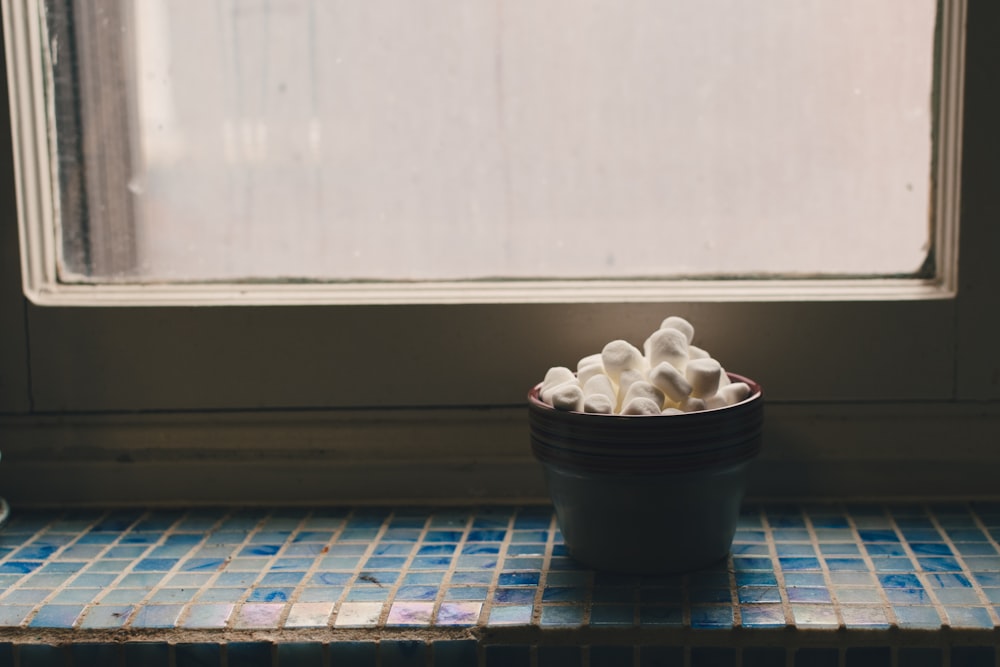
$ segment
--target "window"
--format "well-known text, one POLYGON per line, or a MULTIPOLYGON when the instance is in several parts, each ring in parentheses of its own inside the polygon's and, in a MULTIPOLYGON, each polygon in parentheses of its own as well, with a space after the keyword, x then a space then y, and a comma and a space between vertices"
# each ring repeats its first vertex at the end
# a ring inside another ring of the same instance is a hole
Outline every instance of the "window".
POLYGON ((902 15, 892 3, 711 0, 703 3, 461 3, 415 4, 148 0, 136 3, 106 0, 79 5, 49 1, 48 24, 72 23, 49 38, 54 66, 56 131, 64 148, 61 282, 353 280, 613 279, 769 275, 916 275, 924 268, 928 250, 935 0, 914 0, 902 15))
MULTIPOLYGON (((315 285, 282 286, 227 284, 191 285, 180 292, 155 285, 57 285, 55 255, 44 246, 55 241, 44 226, 25 225, 23 259, 30 304, 14 288, 17 272, 5 261, 5 302, 20 321, 8 328, 0 380, 5 412, 38 415, 125 415, 131 413, 227 414, 236 423, 254 419, 246 413, 303 415, 302 410, 337 410, 350 417, 318 441, 356 451, 387 435, 378 422, 420 407, 424 425, 444 419, 475 421, 489 405, 516 416, 528 388, 550 364, 570 363, 613 337, 639 338, 666 314, 682 314, 697 324, 703 344, 736 370, 761 380, 774 407, 772 425, 778 435, 798 408, 842 417, 864 436, 866 419, 886 419, 870 409, 877 404, 919 421, 925 413, 957 415, 972 401, 995 401, 1000 395, 993 373, 1000 363, 989 339, 1000 307, 983 287, 999 278, 989 254, 997 239, 989 224, 990 142, 997 141, 989 90, 990 31, 1000 29, 996 11, 984 2, 970 2, 969 41, 980 68, 965 68, 965 1, 944 1, 938 14, 940 64, 933 201, 935 228, 933 277, 774 281, 555 281, 535 293, 518 283, 487 286, 470 302, 466 285, 353 285, 334 298, 315 285), (956 264, 959 185, 963 187, 961 286, 956 264), (365 440, 363 423, 382 434, 365 440)), ((52 219, 56 203, 52 198, 44 80, 46 49, 41 48, 39 3, 4 3, 4 19, 19 212, 23 219, 52 219)), ((499 457, 524 447, 509 440, 518 429, 470 429, 469 440, 438 451, 414 430, 398 444, 377 450, 395 461, 419 462, 410 445, 437 461, 499 457)), ((813 433, 821 445, 795 440, 780 455, 807 462, 855 455, 872 440, 832 443, 813 433)), ((12 239, 12 214, 4 231, 12 239)))
MULTIPOLYGON (((59 155, 54 177, 39 171, 39 191, 53 202, 52 215, 31 222, 44 246, 30 294, 39 302, 98 298, 109 290, 71 290, 75 284, 143 285, 136 302, 151 299, 165 282, 175 299, 185 284, 231 282, 253 295, 257 282, 341 282, 313 291, 350 302, 350 289, 374 282, 404 303, 449 281, 458 301, 491 300, 490 290, 509 290, 511 281, 534 281, 523 290, 528 299, 560 280, 651 283, 685 277, 850 276, 938 278, 938 267, 952 261, 929 220, 949 234, 952 198, 942 187, 942 210, 929 211, 933 132, 948 128, 949 103, 932 106, 932 87, 958 83, 934 67, 935 1, 921 0, 902 16, 889 4, 770 1, 757 5, 721 0, 697 6, 648 7, 638 0, 620 5, 542 6, 519 2, 397 7, 371 3, 361 8, 302 0, 189 2, 99 0, 85 5, 49 0, 42 16, 23 19, 42 27, 40 71, 50 70, 51 94, 35 99, 48 120, 34 140, 59 155), (390 281, 438 283, 403 287, 390 281)), ((949 174, 951 153, 937 159, 940 174, 949 174)), ((204 292, 194 288, 185 299, 195 303, 204 292)))

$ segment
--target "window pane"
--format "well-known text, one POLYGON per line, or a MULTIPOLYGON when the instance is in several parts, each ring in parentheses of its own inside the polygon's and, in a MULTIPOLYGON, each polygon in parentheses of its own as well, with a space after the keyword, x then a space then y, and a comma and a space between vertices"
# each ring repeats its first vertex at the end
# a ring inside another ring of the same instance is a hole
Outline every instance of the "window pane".
POLYGON ((425 1, 237 0, 102 0, 76 10, 112 16, 124 29, 75 15, 79 63, 100 65, 96 79, 121 83, 116 109, 80 102, 83 137, 95 123, 126 128, 101 151, 83 152, 86 177, 87 216, 64 217, 65 280, 212 280, 242 279, 395 280, 746 275, 897 275, 918 272, 928 254, 935 0, 896 2, 861 0, 712 0, 697 2, 570 0, 425 1), (103 158, 118 164, 118 171, 99 166, 103 158))

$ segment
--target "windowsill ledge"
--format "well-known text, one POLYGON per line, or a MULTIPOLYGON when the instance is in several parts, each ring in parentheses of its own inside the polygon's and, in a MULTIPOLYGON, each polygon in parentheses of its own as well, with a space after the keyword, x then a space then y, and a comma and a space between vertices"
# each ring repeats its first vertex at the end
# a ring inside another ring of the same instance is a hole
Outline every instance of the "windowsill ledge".
POLYGON ((250 509, 17 511, 0 536, 0 665, 162 664, 557 665, 838 665, 927 664, 995 665, 1000 623, 1000 503, 866 504, 753 505, 745 509, 729 560, 719 566, 681 577, 638 577, 590 572, 567 557, 549 507, 290 509, 273 511, 250 509))

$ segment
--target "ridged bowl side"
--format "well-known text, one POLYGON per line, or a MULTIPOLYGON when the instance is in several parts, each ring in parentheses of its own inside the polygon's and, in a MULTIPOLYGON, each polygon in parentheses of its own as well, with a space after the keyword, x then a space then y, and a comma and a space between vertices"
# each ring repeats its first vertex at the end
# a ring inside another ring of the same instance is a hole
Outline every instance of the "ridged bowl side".
POLYGON ((634 416, 606 415, 556 410, 539 399, 540 384, 529 391, 529 430, 533 452, 540 461, 567 469, 592 472, 654 474, 668 472, 682 472, 731 465, 752 459, 760 452, 763 420, 763 393, 759 384, 740 375, 728 373, 732 382, 746 382, 751 388, 751 396, 732 406, 679 415, 657 416, 634 416))

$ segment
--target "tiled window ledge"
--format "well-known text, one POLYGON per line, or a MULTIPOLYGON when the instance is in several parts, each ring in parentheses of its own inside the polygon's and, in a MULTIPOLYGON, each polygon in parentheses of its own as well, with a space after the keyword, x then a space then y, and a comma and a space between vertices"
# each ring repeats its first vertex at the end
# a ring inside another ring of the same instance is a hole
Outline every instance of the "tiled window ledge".
POLYGON ((729 561, 686 576, 640 577, 591 572, 569 559, 549 507, 139 510, 15 511, 0 538, 0 666, 166 665, 350 665, 391 667, 404 665, 711 666, 715 667, 924 665, 997 667, 1000 638, 1000 502, 941 505, 765 505, 745 508, 729 561))

